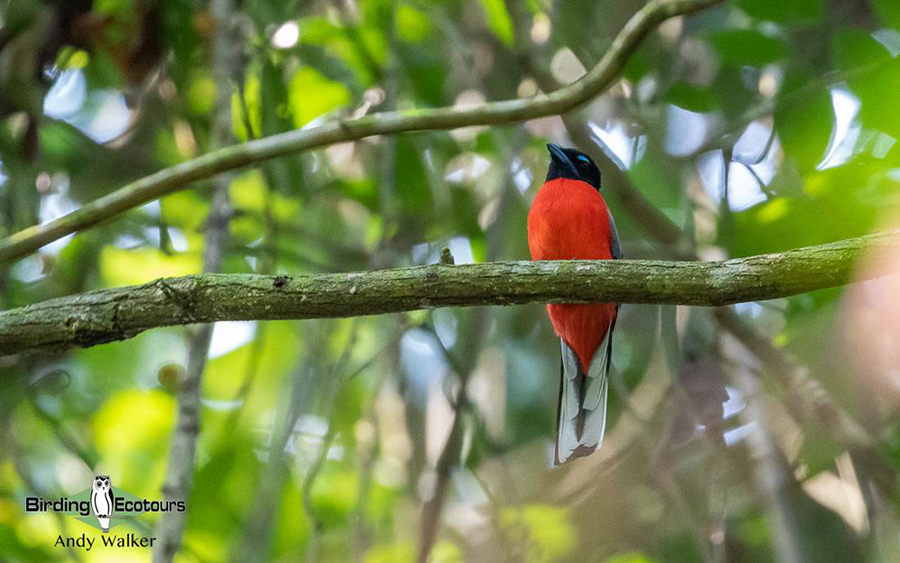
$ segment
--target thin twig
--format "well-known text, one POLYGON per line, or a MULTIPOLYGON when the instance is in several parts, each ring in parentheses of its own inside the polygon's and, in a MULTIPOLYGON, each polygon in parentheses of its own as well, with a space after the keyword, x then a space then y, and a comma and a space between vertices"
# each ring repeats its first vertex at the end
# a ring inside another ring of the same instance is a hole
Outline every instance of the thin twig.
POLYGON ((354 559, 357 563, 363 563, 370 539, 370 533, 367 514, 374 476, 374 472, 379 452, 379 422, 374 410, 374 403, 376 399, 378 387, 367 405, 366 410, 360 419, 372 425, 373 431, 371 442, 363 442, 359 444, 361 450, 359 454, 359 483, 355 507, 350 520, 352 528, 352 544, 354 559))
POLYGON ((318 545, 318 534, 322 526, 322 522, 313 505, 312 498, 312 493, 316 480, 324 466, 329 451, 336 436, 337 426, 335 418, 336 404, 341 387, 346 380, 343 376, 356 342, 360 322, 357 318, 353 323, 348 341, 340 357, 332 367, 329 379, 330 391, 324 399, 325 415, 328 427, 320 445, 316 457, 303 480, 301 487, 301 498, 304 512, 311 525, 307 539, 307 546, 306 559, 307 563, 315 563, 318 545))
MULTIPOLYGON (((192 490, 196 450, 200 429, 200 385, 213 333, 213 324, 207 324, 198 328, 190 338, 186 373, 177 395, 178 408, 175 429, 171 439, 168 464, 162 490, 165 500, 187 500, 192 490)), ((232 17, 236 0, 213 0, 211 10, 218 23, 213 49, 213 71, 219 87, 216 98, 211 138, 218 147, 231 144, 231 79, 237 59, 237 45, 234 39, 232 17)), ((203 268, 206 273, 219 271, 227 247, 229 223, 232 211, 229 195, 230 176, 224 175, 216 179, 212 201, 208 217, 208 225, 203 258, 203 268)), ((153 563, 170 563, 180 548, 187 519, 187 512, 171 512, 161 517, 156 528, 157 543, 153 551, 153 563)))
POLYGON ((813 79, 793 90, 782 95, 778 98, 772 97, 765 98, 757 105, 748 109, 732 122, 725 125, 720 129, 708 136, 706 141, 699 147, 682 158, 692 160, 707 152, 732 145, 752 122, 768 117, 775 113, 777 107, 782 110, 795 107, 808 101, 817 94, 825 94, 830 87, 856 79, 861 78, 885 68, 896 60, 886 55, 878 61, 847 70, 835 70, 813 79))
POLYGON ((268 450, 268 458, 252 502, 243 523, 243 531, 229 560, 236 563, 254 563, 268 560, 274 523, 280 505, 278 500, 283 491, 286 479, 290 474, 285 453, 288 442, 295 433, 298 419, 308 411, 316 394, 315 390, 321 383, 316 361, 323 348, 320 344, 330 339, 332 324, 329 324, 323 335, 313 330, 316 325, 309 325, 309 332, 303 360, 294 371, 290 391, 287 395, 271 432, 268 450))
MULTIPOLYGON (((276 221, 272 213, 273 199, 272 189, 273 175, 268 171, 267 167, 263 167, 265 179, 264 186, 264 208, 262 216, 264 227, 264 232, 262 244, 263 252, 258 262, 258 272, 262 274, 270 274, 274 273, 278 258, 277 243, 277 228, 276 221)), ((244 380, 234 396, 239 405, 231 414, 228 421, 223 427, 229 431, 237 426, 248 394, 257 376, 262 355, 265 348, 267 332, 267 323, 259 323, 253 341, 246 366, 244 380)), ((238 87, 240 101, 242 105, 242 114, 246 120, 245 126, 249 134, 252 134, 252 126, 249 119, 249 110, 242 88, 238 87)), ((239 77, 235 77, 235 82, 240 85, 239 77)))
POLYGON ((668 18, 692 13, 719 4, 723 0, 653 0, 637 12, 627 23, 598 64, 579 81, 539 98, 506 100, 468 108, 415 109, 374 114, 353 119, 341 119, 312 128, 296 130, 241 144, 222 148, 195 159, 160 171, 131 183, 56 220, 20 231, 0 241, 0 263, 22 258, 51 242, 72 233, 86 229, 145 203, 186 188, 194 182, 220 173, 288 154, 305 151, 336 143, 361 139, 369 136, 428 130, 444 130, 479 125, 499 125, 566 113, 586 103, 613 84, 630 57, 648 35, 668 18))
POLYGON ((467 332, 468 336, 463 357, 458 360, 445 348, 435 332, 435 339, 444 352, 445 357, 458 378, 458 386, 455 397, 451 399, 454 416, 448 436, 434 469, 435 481, 430 497, 422 506, 420 533, 417 559, 417 563, 427 563, 436 538, 442 510, 445 502, 452 470, 456 467, 460 459, 463 441, 465 412, 469 405, 467 394, 467 387, 474 364, 481 338, 485 331, 486 319, 486 309, 480 308, 473 311, 473 317, 467 332))
POLYGON ((721 326, 733 336, 747 349, 756 356, 767 370, 787 392, 789 400, 785 402, 787 410, 797 419, 814 421, 823 427, 838 442, 849 448, 868 475, 884 495, 890 496, 896 487, 896 472, 886 460, 885 455, 876 439, 840 406, 819 381, 812 377, 808 369, 797 362, 793 356, 773 346, 768 339, 758 334, 730 308, 715 309, 715 315, 721 326))
MULTIPOLYGON (((417 562, 427 563, 436 538, 452 470, 459 464, 465 427, 464 420, 469 410, 468 385, 486 334, 489 316, 487 309, 479 308, 472 311, 464 340, 460 343, 461 353, 459 358, 446 348, 434 329, 432 331, 446 361, 458 379, 458 389, 451 401, 454 414, 449 434, 435 466, 435 483, 431 497, 423 504, 417 562)), ((496 258, 504 244, 508 231, 505 227, 508 207, 512 199, 511 195, 515 190, 512 177, 508 176, 503 186, 498 211, 498 220, 494 222, 487 234, 487 260, 496 258)), ((504 168, 509 169, 522 139, 518 137, 514 145, 504 152, 504 168)), ((447 251, 447 257, 442 257, 442 264, 452 264, 452 255, 447 251)))
POLYGON ((762 501, 769 515, 773 545, 778 561, 785 563, 801 563, 804 559, 801 547, 803 543, 797 528, 797 520, 793 513, 788 488, 789 475, 771 438, 767 425, 768 415, 761 394, 759 380, 742 367, 734 370, 733 379, 748 405, 740 415, 744 423, 749 426, 747 441, 751 456, 754 481, 762 501))

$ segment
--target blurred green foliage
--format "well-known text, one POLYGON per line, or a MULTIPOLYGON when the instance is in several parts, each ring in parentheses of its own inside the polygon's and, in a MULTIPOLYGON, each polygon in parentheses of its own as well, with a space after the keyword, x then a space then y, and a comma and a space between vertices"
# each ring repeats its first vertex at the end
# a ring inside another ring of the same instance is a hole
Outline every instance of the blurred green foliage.
MULTIPOLYGON (((608 435, 602 452, 560 470, 548 468, 558 382, 558 345, 542 307, 492 308, 484 317, 459 309, 363 319, 219 324, 202 384, 201 430, 181 561, 222 561, 249 545, 258 560, 414 561, 422 502, 431 495, 436 457, 452 413, 444 398, 457 377, 468 377, 471 408, 465 415, 464 457, 453 474, 432 561, 608 562, 783 561, 783 534, 795 540, 802 561, 897 561, 897 498, 879 492, 832 435, 794 416, 796 390, 779 389, 755 360, 724 339, 707 310, 625 305, 617 327, 608 435), (733 374, 742 370, 761 374, 768 419, 750 419, 733 374), (701 412, 727 384, 730 398, 718 439, 701 412), (772 471, 783 478, 783 514, 774 508, 755 471, 772 471), (776 458, 762 470, 746 435, 764 428, 776 458), (716 367, 697 376, 703 393, 684 382, 703 358, 716 367)), ((590 124, 631 185, 677 225, 705 258, 752 255, 837 240, 896 225, 900 168, 900 5, 894 0, 739 0, 663 26, 631 58, 618 85, 572 118, 590 124)), ((209 149, 216 91, 209 55, 216 24, 200 0, 93 0, 68 3, 47 0, 41 7, 66 25, 55 29, 20 1, 0 5, 0 235, 47 221, 153 171, 203 155, 209 149), (147 35, 160 38, 160 53, 134 46, 147 35)), ((465 0, 338 3, 255 0, 241 3, 238 24, 242 40, 231 109, 232 131, 240 142, 355 115, 533 96, 539 71, 569 83, 600 58, 641 0, 465 0)), ((372 138, 287 157, 234 174, 229 191, 234 207, 224 271, 296 274, 433 263, 446 245, 459 261, 527 260, 526 213, 546 171, 546 141, 568 143, 568 133, 558 118, 522 124, 372 138)), ((82 490, 93 473, 109 473, 115 486, 151 499, 160 498, 179 390, 167 378, 185 363, 188 328, 157 329, 126 341, 83 350, 0 358, 0 561, 107 560, 110 552, 53 549, 56 534, 94 533, 76 520, 23 513, 25 495, 59 496, 82 490)), ((209 182, 205 181, 46 248, 0 272, 0 299, 5 309, 63 295, 200 271, 210 198, 209 182)), ((847 343, 847 292, 834 290, 738 308, 741 317, 781 350, 790 352, 876 437, 893 468, 900 468, 896 362, 873 371, 847 343)), ((610 200, 628 258, 669 257, 614 195, 610 200)), ((157 516, 148 514, 136 531, 150 535, 157 516)), ((149 550, 128 554, 149 561, 149 550)))

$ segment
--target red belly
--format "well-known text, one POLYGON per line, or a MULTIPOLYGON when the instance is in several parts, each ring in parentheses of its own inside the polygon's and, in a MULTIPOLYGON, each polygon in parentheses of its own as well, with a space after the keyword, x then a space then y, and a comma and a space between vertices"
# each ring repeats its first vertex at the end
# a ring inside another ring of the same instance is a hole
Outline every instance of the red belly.
POLYGON ((615 304, 599 304, 577 305, 551 304, 546 306, 555 331, 577 355, 582 365, 584 372, 588 372, 589 366, 595 352, 604 353, 597 350, 615 318, 617 313, 615 304))

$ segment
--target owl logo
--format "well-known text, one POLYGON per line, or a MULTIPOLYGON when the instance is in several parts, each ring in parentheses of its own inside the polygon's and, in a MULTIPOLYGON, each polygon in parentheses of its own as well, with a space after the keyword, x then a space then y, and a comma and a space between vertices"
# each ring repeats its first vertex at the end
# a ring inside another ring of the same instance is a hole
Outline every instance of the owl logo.
POLYGON ((110 518, 113 511, 113 496, 110 479, 109 475, 96 475, 92 481, 91 504, 92 509, 99 522, 101 529, 104 533, 108 533, 109 529, 110 518))

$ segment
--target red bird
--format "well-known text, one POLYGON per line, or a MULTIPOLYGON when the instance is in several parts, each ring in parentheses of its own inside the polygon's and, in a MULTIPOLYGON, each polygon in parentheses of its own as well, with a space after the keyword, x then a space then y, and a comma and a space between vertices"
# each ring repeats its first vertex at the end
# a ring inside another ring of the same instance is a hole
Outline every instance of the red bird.
MULTIPOLYGON (((548 304, 547 308, 554 330, 561 340, 562 357, 556 443, 554 460, 557 465, 578 457, 587 456, 599 447, 604 436, 609 372, 612 352, 612 336, 617 316, 618 304, 548 304)), ((622 257, 615 223, 600 192, 601 177, 599 169, 590 157, 574 149, 564 149, 554 144, 548 144, 551 160, 546 180, 536 196, 528 216, 528 243, 533 260, 618 259, 622 257)))

